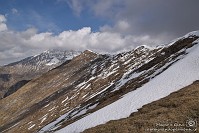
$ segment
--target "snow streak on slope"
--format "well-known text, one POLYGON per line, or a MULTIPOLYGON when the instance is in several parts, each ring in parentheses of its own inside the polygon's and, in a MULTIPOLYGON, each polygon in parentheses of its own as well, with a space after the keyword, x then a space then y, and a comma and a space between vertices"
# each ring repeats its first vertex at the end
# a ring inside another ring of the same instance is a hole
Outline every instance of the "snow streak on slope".
POLYGON ((45 65, 50 65, 48 66, 53 65, 59 63, 59 61, 55 56, 50 62, 45 65))
MULTIPOLYGON (((192 48, 188 49, 188 55, 184 57, 185 58, 175 63, 162 73, 143 86, 134 91, 131 92, 123 96, 124 97, 115 102, 89 115, 77 121, 58 131, 56 132, 59 133, 75 133, 84 131, 84 130, 95 126, 101 124, 105 123, 111 120, 114 120, 127 117, 133 112, 135 112, 144 105, 152 102, 153 101, 157 100, 166 96, 173 92, 177 91, 182 88, 186 86, 199 79, 199 46, 197 45, 196 45, 192 48)), ((195 43, 199 43, 198 39, 195 43)))

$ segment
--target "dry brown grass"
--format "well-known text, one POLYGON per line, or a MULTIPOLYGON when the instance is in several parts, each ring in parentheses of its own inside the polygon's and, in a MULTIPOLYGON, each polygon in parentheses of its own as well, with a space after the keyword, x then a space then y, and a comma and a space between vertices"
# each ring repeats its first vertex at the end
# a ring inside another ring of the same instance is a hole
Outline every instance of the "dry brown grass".
MULTIPOLYGON (((155 127, 157 128, 161 128, 155 124, 160 123, 178 123, 186 124, 186 121, 191 119, 195 120, 199 123, 199 81, 196 81, 191 85, 184 88, 179 91, 175 92, 164 98, 144 106, 137 112, 133 113, 127 118, 122 119, 108 122, 108 123, 101 125, 95 127, 90 129, 85 130, 84 133, 151 133, 155 133, 146 129, 155 127)), ((192 131, 190 132, 198 133, 199 131, 199 124, 197 124, 197 131, 192 131)), ((177 131, 174 133, 179 133, 188 132, 188 131, 177 131)), ((164 131, 162 131, 157 132, 160 133, 164 131)), ((169 133, 172 131, 168 131, 169 133)), ((195 129, 195 126, 194 128, 191 129, 195 129)), ((190 127, 185 127, 188 128, 190 127)))
MULTIPOLYGON (((65 91, 69 88, 70 89, 74 87, 68 83, 72 81, 78 80, 82 75, 83 72, 77 74, 79 75, 71 77, 73 76, 75 72, 81 68, 87 63, 96 58, 97 56, 96 54, 88 53, 90 52, 86 51, 81 55, 76 57, 70 63, 66 64, 61 68, 55 69, 49 72, 44 74, 40 77, 32 80, 27 84, 11 95, 5 98, 0 100, 0 132, 8 129, 11 131, 6 131, 9 132, 18 132, 22 133, 23 132, 27 132, 28 127, 27 123, 34 120, 37 125, 35 129, 33 130, 37 130, 43 126, 48 123, 44 123, 40 124, 38 121, 41 117, 48 113, 48 110, 54 106, 49 106, 46 108, 41 108, 46 105, 50 102, 54 105, 52 101, 53 101, 59 97, 63 96, 64 92, 63 93, 59 93, 59 89, 63 88, 61 83, 65 83, 67 85, 65 91), (20 123, 16 126, 14 127, 11 126, 15 125, 19 122, 20 120, 20 123), (56 85, 52 85, 54 81, 56 81, 56 85), (66 80, 67 76, 72 76, 66 80), (89 54, 93 54, 89 56, 88 57, 89 54), (12 128, 9 129, 9 127, 12 127, 12 128), (67 75, 63 75, 66 73, 67 75), (21 129, 19 128, 22 127, 21 129)), ((60 113, 60 112, 56 112, 54 113, 58 116, 52 116, 52 118, 49 118, 48 121, 49 123, 53 119, 57 118, 60 113)), ((58 103, 60 104, 61 103, 58 98, 58 103)))

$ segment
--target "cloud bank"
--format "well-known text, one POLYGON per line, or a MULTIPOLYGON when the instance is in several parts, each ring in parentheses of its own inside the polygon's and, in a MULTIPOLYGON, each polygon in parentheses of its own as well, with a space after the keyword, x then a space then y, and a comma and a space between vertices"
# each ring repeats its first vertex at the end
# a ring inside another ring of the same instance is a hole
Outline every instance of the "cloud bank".
POLYGON ((123 29, 122 33, 138 35, 148 34, 153 37, 161 34, 165 36, 164 40, 173 39, 176 37, 186 34, 186 33, 194 30, 198 30, 199 24, 198 10, 199 0, 190 0, 192 1, 184 0, 130 0, 61 0, 64 1, 70 1, 67 3, 78 3, 78 7, 76 4, 71 4, 71 9, 75 12, 81 14, 84 10, 88 10, 88 9, 98 17, 107 18, 105 19, 113 20, 115 25, 108 28, 110 30, 114 30, 118 31, 118 24, 122 24, 119 22, 127 23, 129 28, 123 29))
MULTIPOLYGON (((19 32, 9 30, 6 25, 6 20, 5 16, 1 15, 0 20, 0 25, 2 25, 0 29, 0 64, 2 65, 14 61, 24 58, 31 55, 37 54, 47 49, 55 49, 76 50, 80 50, 82 51, 88 49, 98 52, 103 53, 112 53, 126 50, 131 49, 139 45, 146 44, 156 44, 161 41, 152 39, 149 35, 141 36, 124 35, 118 32, 106 31, 104 26, 104 30, 97 32, 92 32, 91 27, 84 27, 76 31, 70 30, 62 32, 56 35, 50 32, 46 32, 38 33, 36 28, 30 28, 25 31, 19 32)), ((121 22, 117 25, 120 30, 128 28, 128 24, 121 22)))

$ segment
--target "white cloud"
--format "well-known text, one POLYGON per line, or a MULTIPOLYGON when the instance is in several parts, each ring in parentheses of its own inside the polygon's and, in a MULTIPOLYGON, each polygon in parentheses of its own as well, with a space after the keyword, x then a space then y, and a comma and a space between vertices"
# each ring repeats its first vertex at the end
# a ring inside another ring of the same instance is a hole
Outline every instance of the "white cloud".
POLYGON ((117 25, 115 26, 117 26, 119 30, 123 30, 124 31, 128 29, 129 27, 130 29, 130 26, 128 22, 123 20, 124 21, 118 21, 117 25))
POLYGON ((117 32, 123 34, 128 33, 128 31, 132 30, 130 24, 125 20, 120 20, 118 21, 117 21, 115 25, 111 27, 112 26, 106 25, 105 25, 101 27, 100 26, 100 31, 104 32, 108 32, 106 31, 111 32, 117 32))
MULTIPOLYGON (((153 40, 149 35, 141 36, 124 35, 113 29, 124 30, 129 28, 128 22, 122 20, 117 23, 114 28, 108 27, 112 30, 107 30, 96 32, 92 32, 91 27, 84 27, 76 31, 70 30, 64 31, 56 35, 51 32, 46 32, 38 33, 37 29, 33 28, 30 28, 24 31, 20 32, 12 31, 6 28, 5 32, 0 32, 0 65, 11 62, 33 55, 37 54, 45 50, 50 49, 55 49, 76 50, 80 50, 82 51, 88 49, 98 52, 103 53, 112 53, 131 49, 139 45, 146 44, 151 44, 159 40, 153 40)), ((1 14, 0 19, 1 24, 6 24, 6 18, 1 14)))
MULTIPOLYGON (((125 9, 126 11, 125 7, 126 9, 125 5, 127 0, 97 0, 96 2, 92 2, 92 4, 89 4, 87 5, 88 7, 85 6, 85 7, 90 9, 90 7, 92 12, 96 17, 100 17, 111 20, 113 23, 117 23, 119 21, 117 20, 126 19, 125 16, 121 17, 121 12, 122 14, 125 9)), ((89 0, 91 1, 93 0, 89 0)))
POLYGON ((7 29, 7 25, 5 24, 6 20, 5 16, 0 14, 0 32, 8 30, 7 29))
POLYGON ((132 49, 133 48, 139 45, 153 43, 154 41, 148 36, 141 37, 139 36, 122 36, 122 35, 118 33, 106 32, 92 32, 90 27, 85 27, 76 31, 68 30, 70 31, 64 31, 57 35, 52 34, 54 33, 47 32, 41 33, 37 33, 37 29, 28 29, 24 32, 20 32, 8 31, 0 33, 0 48, 1 46, 0 55, 0 64, 11 62, 15 60, 20 58, 24 58, 31 55, 37 54, 47 49, 51 49, 82 50, 90 49, 98 52, 109 53, 132 49))
POLYGON ((72 9, 75 14, 79 16, 82 12, 82 11, 87 10, 91 11, 93 13, 97 16, 109 16, 109 17, 113 15, 114 15, 114 14, 116 10, 120 10, 119 6, 123 6, 123 4, 124 2, 120 0, 57 0, 57 2, 64 2, 68 4, 71 9, 72 9), (116 6, 117 8, 117 9, 115 8, 116 6))
POLYGON ((0 32, 3 31, 7 30, 7 25, 3 23, 0 23, 0 32))
POLYGON ((64 2, 68 4, 70 8, 74 11, 75 15, 79 16, 83 9, 83 1, 75 0, 57 0, 57 2, 64 2))
POLYGON ((14 8, 11 9, 11 10, 13 14, 17 14, 18 12, 18 10, 14 8))
POLYGON ((6 20, 5 16, 0 14, 0 23, 5 22, 6 22, 6 20))
MULTIPOLYGON (((110 21, 111 23, 111 27, 108 25, 102 27, 101 29, 109 31, 119 31, 117 24, 121 24, 120 21, 128 22, 129 28, 120 30, 120 33, 137 35, 141 35, 148 34, 154 38, 165 35, 163 41, 169 41, 172 39, 176 38, 194 30, 198 30, 199 24, 199 18, 197 17, 198 13, 198 9, 197 5, 199 5, 199 1, 197 0, 192 1, 192 2, 184 0, 170 0, 166 1, 160 0, 151 1, 145 0, 73 0, 77 2, 79 7, 81 7, 81 10, 77 10, 80 8, 71 8, 75 12, 82 12, 85 10, 87 10, 98 18, 102 18, 110 21)), ((61 0, 64 1, 74 1, 72 0, 61 0)))

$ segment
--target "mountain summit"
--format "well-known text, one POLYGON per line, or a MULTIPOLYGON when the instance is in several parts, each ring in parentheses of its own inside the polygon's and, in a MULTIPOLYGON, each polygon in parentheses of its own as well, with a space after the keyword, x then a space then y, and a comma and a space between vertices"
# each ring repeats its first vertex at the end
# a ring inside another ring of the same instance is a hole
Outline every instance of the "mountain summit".
POLYGON ((53 68, 48 66, 52 65, 56 65, 54 67, 59 65, 68 60, 70 60, 74 57, 80 54, 82 52, 78 51, 66 51, 60 50, 53 49, 45 51, 43 53, 36 55, 28 57, 20 61, 16 62, 6 65, 7 66, 14 66, 18 65, 19 67, 19 65, 24 66, 30 66, 37 67, 37 69, 46 69, 45 67, 47 64, 48 69, 52 69, 53 68))

